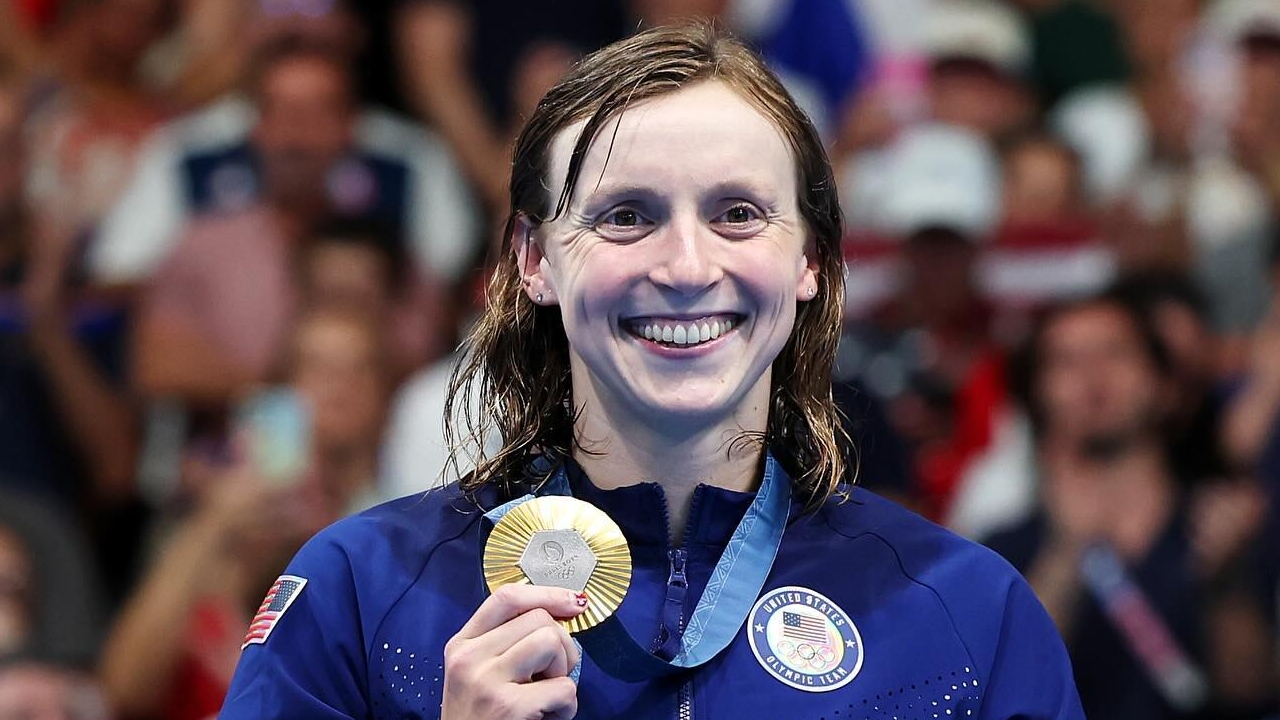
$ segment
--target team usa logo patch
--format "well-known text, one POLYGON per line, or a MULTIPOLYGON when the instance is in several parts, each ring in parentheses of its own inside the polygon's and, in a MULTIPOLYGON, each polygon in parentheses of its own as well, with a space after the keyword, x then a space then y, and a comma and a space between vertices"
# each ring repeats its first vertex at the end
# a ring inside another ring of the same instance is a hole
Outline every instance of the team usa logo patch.
POLYGON ((307 582, 305 578, 289 575, 280 575, 268 591, 264 600, 252 621, 241 648, 242 650, 249 645, 266 643, 267 638, 284 614, 300 594, 307 582))
POLYGON ((821 594, 803 587, 789 586, 770 591, 756 603, 749 617, 748 633, 751 649, 763 668, 781 682, 794 688, 810 692, 826 692, 842 687, 854 679, 861 669, 864 658, 864 649, 859 632, 847 614, 834 603, 821 594))

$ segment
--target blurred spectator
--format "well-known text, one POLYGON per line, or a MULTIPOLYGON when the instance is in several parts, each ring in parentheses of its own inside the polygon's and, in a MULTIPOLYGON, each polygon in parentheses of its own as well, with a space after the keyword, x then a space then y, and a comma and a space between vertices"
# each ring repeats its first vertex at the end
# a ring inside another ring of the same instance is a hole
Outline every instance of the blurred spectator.
POLYGON ((356 220, 337 219, 323 223, 313 231, 297 259, 299 274, 298 296, 302 304, 310 307, 352 312, 368 318, 385 336, 387 369, 393 379, 403 378, 440 354, 448 338, 441 329, 453 326, 452 308, 444 299, 443 289, 424 280, 411 259, 406 257, 402 243, 392 230, 384 225, 356 220))
POLYGON ((1028 310, 1047 303, 1094 292, 1106 286, 1115 274, 1115 260, 1087 211, 1080 158, 1066 143, 1044 132, 1028 132, 1009 141, 1003 153, 1003 217, 993 242, 981 258, 981 284, 986 297, 1010 312, 1028 310))
MULTIPOLYGON (((341 164, 349 148, 350 96, 343 69, 329 54, 293 49, 268 66, 262 81, 263 113, 256 135, 263 182, 262 199, 241 210, 207 214, 194 220, 148 290, 139 318, 135 356, 135 383, 147 397, 176 397, 207 406, 218 406, 264 377, 279 354, 301 290, 295 268, 329 211, 326 172, 335 167, 361 173, 360 167, 341 164)), ((383 277, 366 280, 375 284, 397 272, 405 278, 405 293, 387 286, 387 300, 411 304, 412 310, 399 311, 394 356, 402 372, 424 363, 438 347, 450 316, 425 299, 424 279, 412 262, 398 260, 395 233, 374 238, 355 238, 389 246, 383 277)))
POLYGON ((179 108, 192 108, 217 100, 234 91, 248 73, 254 57, 265 47, 287 36, 304 36, 344 54, 353 55, 366 44, 365 33, 350 4, 339 0, 185 0, 180 29, 182 42, 173 54, 170 87, 171 102, 179 108))
POLYGON ((17 659, 0 662, 0 720, 109 720, 113 717, 103 699, 98 683, 88 674, 65 666, 34 659, 17 659))
POLYGON ((312 418, 312 454, 310 471, 335 512, 344 513, 365 509, 379 501, 393 499, 377 483, 378 444, 381 440, 392 383, 379 325, 366 316, 348 311, 330 309, 314 311, 303 318, 296 329, 290 361, 289 382, 310 410, 312 418))
POLYGON ((1267 258, 1280 209, 1280 144, 1275 137, 1275 129, 1280 120, 1280 4, 1254 0, 1229 0, 1216 7, 1217 28, 1229 40, 1237 81, 1233 116, 1229 130, 1232 146, 1232 170, 1236 164, 1247 175, 1239 177, 1222 170, 1206 179, 1191 220, 1197 243, 1198 277, 1209 294, 1215 327, 1233 336, 1243 360, 1245 337, 1264 317, 1268 298, 1267 258))
MULTIPOLYGON (((887 300, 870 306, 877 308, 854 322, 844 336, 837 362, 837 378, 859 380, 873 395, 887 400, 890 419, 912 449, 914 493, 923 511, 937 519, 945 516, 966 467, 991 443, 1004 408, 1003 356, 992 340, 994 315, 979 291, 976 268, 981 246, 989 241, 999 216, 1001 195, 998 160, 986 141, 971 131, 938 124, 918 127, 904 133, 890 149, 891 161, 877 202, 880 224, 889 237, 901 244, 900 253, 888 262, 860 269, 856 253, 846 282, 855 293, 863 283, 888 289, 887 300)), ((858 240, 851 241, 849 251, 859 253, 858 240)))
MULTIPOLYGON (((995 0, 861 0, 855 5, 865 12, 872 34, 871 43, 878 57, 870 87, 850 108, 835 146, 837 158, 885 145, 898 130, 925 119, 962 126, 997 142, 1029 125, 1035 117, 1035 98, 1031 84, 1031 42, 1024 20, 1009 6, 995 0)), ((878 173, 876 156, 864 153, 854 157, 853 172, 863 175, 878 173)))
POLYGON ((1113 289, 1113 293, 1143 314, 1148 324, 1154 329, 1170 356, 1170 388, 1174 399, 1166 425, 1169 434, 1172 465, 1186 479, 1221 478, 1233 474, 1237 466, 1227 458, 1222 437, 1222 415, 1228 395, 1226 384, 1217 379, 1217 355, 1216 338, 1211 330, 1207 300, 1188 276, 1174 273, 1149 272, 1124 277, 1113 289))
POLYGON ((926 19, 926 43, 931 63, 929 74, 930 113, 933 119, 971 129, 997 142, 1026 126, 1034 117, 1035 105, 1030 83, 1031 59, 1030 39, 1024 22, 1011 8, 990 0, 951 0, 937 5, 926 19))
POLYGON ((131 494, 136 441, 136 419, 120 381, 125 329, 120 309, 71 287, 72 239, 63 227, 34 212, 19 191, 26 163, 18 135, 23 112, 10 84, 0 77, 0 144, 8 161, 0 165, 0 346, 5 349, 0 358, 0 484, 71 501, 90 498, 118 500, 131 494))
MULTIPOLYGON (((1265 250, 1275 203, 1266 190, 1266 174, 1257 162, 1268 154, 1254 141, 1266 135, 1248 130, 1270 113, 1268 98, 1276 94, 1266 72, 1252 72, 1266 54, 1253 51, 1269 35, 1280 38, 1280 8, 1268 0, 1226 0, 1208 5, 1188 0, 1157 4, 1129 1, 1116 3, 1116 15, 1124 30, 1135 71, 1126 102, 1140 108, 1146 125, 1138 169, 1122 192, 1107 193, 1108 234, 1125 269, 1172 268, 1191 272, 1208 297, 1209 316, 1215 330, 1225 335, 1219 367, 1237 370, 1243 358, 1244 338, 1266 309, 1265 250)), ((1117 127, 1118 114, 1110 123, 1095 122, 1091 144, 1099 151, 1085 155, 1128 155, 1129 147, 1118 151, 1106 128, 1117 127)))
POLYGON ((36 217, 70 235, 89 230, 114 202, 121 187, 132 171, 136 152, 145 135, 165 117, 161 98, 138 79, 146 52, 173 22, 173 0, 95 0, 68 5, 58 29, 54 85, 40 93, 41 99, 28 122, 30 155, 26 187, 36 217))
POLYGON ((476 214, 464 182, 446 148, 435 137, 385 111, 355 106, 348 52, 325 42, 325 34, 301 21, 297 32, 264 44, 255 63, 249 98, 231 95, 202 111, 161 128, 147 143, 132 182, 99 229, 88 256, 89 271, 96 281, 108 284, 144 283, 180 240, 185 223, 199 212, 235 213, 253 205, 266 194, 283 192, 271 174, 286 172, 312 176, 321 187, 313 202, 329 204, 347 214, 372 215, 392 226, 406 239, 421 270, 451 282, 457 281, 476 259, 478 230, 476 214))
POLYGON ((38 499, 0 491, 0 659, 33 652, 56 661, 86 665, 95 659, 105 619, 102 594, 85 544, 78 530, 62 512, 38 499))
POLYGON ((194 508, 171 530, 155 562, 113 629, 102 662, 102 676, 109 696, 125 714, 176 720, 203 720, 219 710, 250 619, 263 593, 305 539, 331 521, 384 499, 375 483, 377 450, 389 384, 378 326, 362 315, 321 309, 304 315, 294 333, 283 394, 269 401, 278 404, 264 415, 245 414, 236 427, 235 463, 230 467, 217 467, 198 455, 191 456, 185 483, 193 495, 194 508))
POLYGON ((494 215, 505 214, 509 161, 507 148, 527 111, 579 56, 627 35, 632 29, 623 0, 543 0, 514 3, 498 0, 403 0, 397 23, 398 53, 411 105, 448 140, 460 163, 494 215))
POLYGON ((1280 242, 1273 247, 1270 269, 1272 291, 1268 313, 1251 338, 1249 361, 1239 387, 1226 406, 1221 430, 1224 447, 1230 461, 1238 468, 1256 473, 1262 481, 1269 500, 1271 535, 1269 545, 1274 566, 1280 569, 1280 506, 1280 364, 1275 361, 1280 355, 1280 242))
MULTIPOLYGON (((1170 356, 1140 311, 1111 295, 1059 307, 1046 316, 1030 340, 1018 382, 1034 423, 1041 509, 1035 516, 990 538, 987 543, 1025 573, 1067 640, 1086 713, 1091 719, 1189 717, 1204 709, 1216 689, 1208 681, 1220 678, 1215 664, 1224 656, 1209 646, 1223 629, 1206 604, 1205 569, 1226 559, 1203 556, 1202 528, 1191 523, 1174 466, 1170 465, 1163 425, 1172 408, 1170 356)), ((1227 656, 1255 667, 1250 693, 1265 696, 1272 659, 1264 642, 1232 647, 1227 656)), ((1231 539, 1214 543, 1215 551, 1234 555, 1257 529, 1256 522, 1214 527, 1212 533, 1225 533, 1231 539)), ((1237 613, 1227 616, 1252 628, 1244 636, 1267 637, 1267 624, 1237 613)))
POLYGON ((1280 491, 1280 363, 1275 362, 1280 355, 1280 242, 1274 242, 1269 268, 1271 283, 1271 296, 1268 314, 1252 336, 1249 363, 1242 379, 1241 387, 1228 406, 1223 427, 1224 447, 1230 459, 1237 467, 1261 470, 1265 476, 1274 480, 1276 489, 1280 491))
POLYGON ((744 37, 749 38, 825 138, 833 139, 857 94, 871 77, 873 68, 872 51, 858 3, 844 0, 738 0, 729 4, 725 13, 731 27, 744 37))
MULTIPOLYGON (((1027 127, 1034 120, 1035 104, 1029 83, 1030 46, 1023 23, 1013 10, 993 0, 960 0, 924 4, 923 0, 913 0, 923 18, 916 35, 899 41, 906 47, 916 46, 923 57, 926 96, 921 113, 914 112, 902 86, 910 84, 907 79, 881 78, 877 85, 861 96, 850 111, 836 149, 836 167, 841 186, 842 203, 850 230, 857 234, 894 232, 894 219, 886 215, 883 205, 896 202, 893 192, 915 193, 908 183, 889 187, 900 152, 917 126, 950 127, 973 133, 990 148, 1027 127)), ((985 185, 977 202, 963 211, 971 215, 999 215, 999 187, 989 191, 985 185)), ((900 7, 894 16, 877 21, 882 25, 890 19, 908 21, 900 7)), ((885 71, 911 75, 908 60, 899 60, 906 68, 885 71)), ((851 288, 860 293, 860 283, 850 283, 851 288)), ((990 172, 998 184, 999 169, 990 172)), ((874 10, 871 17, 890 11, 874 10)), ((881 3, 866 0, 873 9, 881 3)), ((909 58, 910 51, 897 51, 909 58)))
POLYGON ((1116 203, 1130 200, 1139 174, 1151 160, 1153 150, 1151 124, 1136 95, 1125 86, 1099 84, 1078 89, 1063 98, 1052 109, 1047 120, 1055 135, 1068 144, 1078 158, 1078 212, 1087 211, 1091 214, 1110 208, 1116 203))

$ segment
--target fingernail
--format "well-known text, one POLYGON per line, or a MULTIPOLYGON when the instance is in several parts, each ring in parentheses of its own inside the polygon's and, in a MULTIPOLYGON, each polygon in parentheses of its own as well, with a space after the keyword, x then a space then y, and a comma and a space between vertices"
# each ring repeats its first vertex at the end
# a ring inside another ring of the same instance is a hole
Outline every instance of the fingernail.
POLYGON ((579 607, 586 608, 589 603, 588 595, 584 592, 581 592, 574 595, 576 605, 579 607))

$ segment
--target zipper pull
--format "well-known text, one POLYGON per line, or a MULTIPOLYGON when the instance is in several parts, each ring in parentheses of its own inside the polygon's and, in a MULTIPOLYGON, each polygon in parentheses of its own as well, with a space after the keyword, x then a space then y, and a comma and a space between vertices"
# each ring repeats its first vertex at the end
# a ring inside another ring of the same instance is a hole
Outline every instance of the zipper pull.
POLYGON ((684 625, 684 604, 688 585, 685 570, 687 554, 683 548, 668 551, 670 563, 670 572, 666 589, 665 600, 661 613, 661 626, 653 650, 655 654, 666 660, 672 660, 680 648, 680 638, 684 625))
MULTIPOLYGON (((685 574, 686 552, 683 548, 670 550, 671 570, 668 582, 669 591, 672 589, 677 589, 683 590, 687 588, 687 580, 685 574)), ((671 597, 669 592, 668 598, 671 597)))

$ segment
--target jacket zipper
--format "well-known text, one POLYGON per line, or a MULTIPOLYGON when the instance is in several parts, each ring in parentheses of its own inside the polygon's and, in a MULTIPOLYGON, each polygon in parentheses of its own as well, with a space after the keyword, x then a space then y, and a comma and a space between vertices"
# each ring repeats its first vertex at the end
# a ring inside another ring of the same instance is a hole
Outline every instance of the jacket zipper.
MULTIPOLYGON (((671 570, 668 583, 668 610, 673 604, 680 609, 675 619, 675 628, 677 636, 682 636, 686 619, 683 609, 687 584, 685 569, 687 555, 683 547, 669 551, 671 570)), ((677 720, 693 720, 692 695, 692 676, 680 686, 677 697, 677 720)), ((664 617, 664 624, 668 623, 669 617, 664 617)))
POLYGON ((678 720, 693 720, 693 716, 692 695, 693 691, 692 682, 692 676, 680 687, 678 694, 678 720))
MULTIPOLYGON (((671 567, 667 588, 667 602, 662 614, 663 630, 658 641, 658 647, 662 648, 671 637, 670 630, 674 625, 676 635, 682 638, 686 620, 684 606, 688 584, 686 573, 687 548, 692 530, 692 521, 700 499, 700 494, 695 492, 684 531, 683 546, 667 551, 671 567), (672 611, 678 608, 674 618, 672 611)), ((677 720, 693 720, 693 680, 691 675, 679 688, 677 695, 677 720)), ((670 534, 670 515, 664 518, 668 535, 670 534)), ((665 649, 669 651, 678 649, 668 645, 665 649)))

